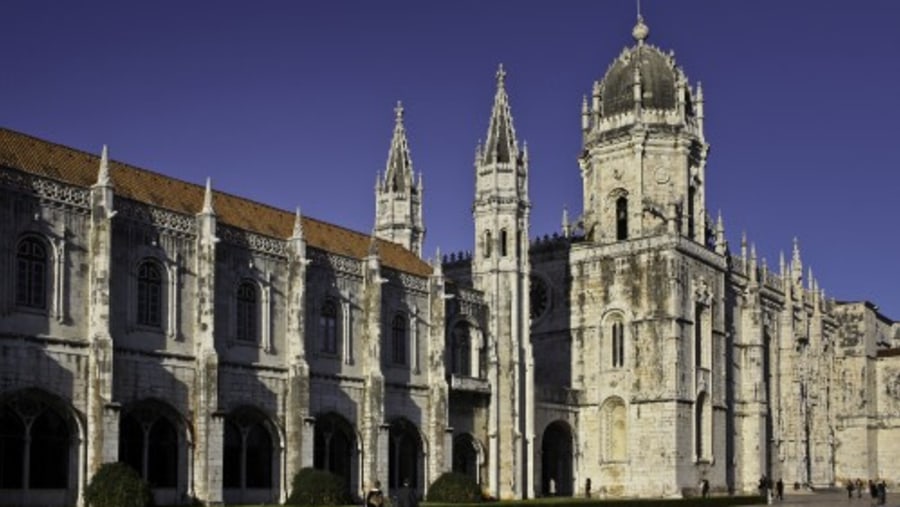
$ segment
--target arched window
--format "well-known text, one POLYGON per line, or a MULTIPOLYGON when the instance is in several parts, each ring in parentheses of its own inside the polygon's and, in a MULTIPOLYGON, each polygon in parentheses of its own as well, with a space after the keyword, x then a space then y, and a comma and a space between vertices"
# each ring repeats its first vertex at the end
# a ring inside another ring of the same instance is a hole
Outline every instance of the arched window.
POLYGON ((626 196, 621 196, 616 201, 616 240, 624 240, 628 238, 628 200, 626 196))
POLYGON ((70 426, 61 415, 40 401, 29 398, 17 398, 0 406, 0 489, 64 489, 69 487, 69 463, 71 443, 70 426))
POLYGON ((612 347, 611 355, 612 359, 612 366, 617 368, 624 366, 624 352, 625 348, 624 325, 620 320, 614 320, 611 325, 612 347))
POLYGON ((337 354, 337 324, 338 312, 336 303, 332 300, 328 300, 323 304, 319 318, 319 327, 322 341, 321 344, 321 351, 328 354, 337 354))
POLYGON ((33 237, 27 237, 19 242, 17 249, 16 294, 16 305, 40 309, 46 309, 46 293, 48 258, 46 247, 41 241, 33 237))
POLYGON ((162 274, 160 266, 154 261, 147 260, 141 263, 138 268, 137 303, 137 324, 146 326, 157 327, 161 327, 162 323, 162 274))
POLYGON ((166 417, 159 414, 155 407, 145 406, 124 415, 120 421, 119 450, 120 460, 135 469, 152 487, 169 488, 176 487, 178 475, 179 449, 178 436, 175 425, 166 417))
POLYGON ((404 315, 399 314, 394 317, 392 324, 392 363, 399 365, 405 365, 407 353, 407 330, 406 319, 404 315))
POLYGON ((453 328, 451 338, 451 373, 462 376, 471 376, 471 334, 469 324, 463 321, 456 324, 453 328))
POLYGON ((484 258, 490 258, 492 253, 492 249, 493 243, 492 234, 490 230, 486 230, 484 234, 484 258))
POLYGON ((223 462, 223 487, 240 489, 255 488, 269 488, 272 484, 272 470, 273 448, 272 438, 269 431, 265 426, 262 416, 248 411, 243 411, 226 417, 223 462))
POLYGON ((236 338, 241 341, 248 342, 257 342, 258 303, 257 290, 255 284, 250 281, 244 281, 239 285, 237 293, 236 332, 236 338))

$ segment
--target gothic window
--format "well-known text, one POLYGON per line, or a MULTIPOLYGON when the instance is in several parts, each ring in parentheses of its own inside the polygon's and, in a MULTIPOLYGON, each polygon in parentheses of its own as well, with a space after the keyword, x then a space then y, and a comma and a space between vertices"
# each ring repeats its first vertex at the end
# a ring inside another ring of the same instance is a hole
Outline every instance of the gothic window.
POLYGON ((179 448, 178 437, 175 425, 166 417, 145 406, 123 416, 120 422, 119 460, 129 465, 153 487, 170 488, 177 486, 179 448))
POLYGON ((321 351, 328 354, 337 354, 337 327, 338 311, 336 302, 332 300, 328 300, 322 306, 319 317, 319 326, 321 338, 321 351))
POLYGON ((530 289, 529 293, 530 309, 530 316, 532 321, 536 321, 544 315, 549 306, 549 291, 547 286, 543 279, 539 276, 532 275, 530 278, 530 289))
POLYGON ((624 366, 624 351, 625 347, 624 328, 624 324, 620 321, 616 320, 611 325, 612 347, 611 354, 613 367, 620 367, 624 366))
POLYGON ((273 449, 272 438, 261 417, 247 411, 242 411, 228 417, 225 422, 225 432, 223 446, 223 487, 240 489, 255 488, 270 488, 272 481, 272 467, 273 449))
POLYGON ((397 365, 405 365, 407 353, 407 332, 406 317, 402 314, 397 314, 392 321, 392 362, 397 365))
POLYGON ((469 376, 472 374, 471 369, 471 334, 468 322, 459 322, 453 327, 451 341, 451 373, 462 376, 469 376))
POLYGON ((490 230, 489 230, 484 233, 484 256, 486 259, 491 257, 492 251, 493 242, 492 238, 492 234, 490 230))
POLYGON ((44 243, 33 237, 27 237, 19 242, 17 249, 16 294, 16 304, 20 306, 41 309, 46 309, 46 297, 48 262, 47 250, 44 243))
POLYGON ((508 241, 506 228, 501 230, 500 240, 501 256, 506 258, 507 252, 508 247, 507 243, 508 241))
POLYGON ((152 327, 161 327, 162 323, 162 269, 155 261, 147 260, 139 264, 137 282, 137 324, 152 327))
POLYGON ((616 201, 616 236, 617 240, 624 240, 628 238, 628 202, 627 197, 621 196, 616 201))
POLYGON ((257 289, 254 283, 250 281, 244 281, 239 286, 237 291, 236 334, 237 340, 248 342, 257 342, 258 305, 258 300, 257 289))
POLYGON ((37 400, 25 398, 19 398, 0 407, 0 489, 63 489, 68 487, 69 461, 71 443, 69 426, 60 414, 37 400))

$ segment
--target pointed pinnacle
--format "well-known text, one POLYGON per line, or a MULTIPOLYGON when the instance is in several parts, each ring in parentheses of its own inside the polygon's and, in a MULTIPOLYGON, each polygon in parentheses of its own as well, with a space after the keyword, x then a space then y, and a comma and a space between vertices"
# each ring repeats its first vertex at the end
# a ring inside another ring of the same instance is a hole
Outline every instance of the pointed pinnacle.
POLYGON ((300 206, 297 206, 295 215, 295 219, 294 223, 293 228, 292 238, 303 238, 303 228, 301 210, 300 206))
POLYGON ((211 184, 211 178, 207 176, 202 212, 208 214, 214 214, 213 202, 213 198, 211 184))
POLYGON ((498 87, 503 87, 505 82, 506 72, 504 68, 502 63, 500 63, 497 70, 496 75, 498 87))
POLYGON ((402 101, 398 100, 395 109, 394 107, 395 115, 395 121, 398 123, 402 123, 403 119, 404 109, 402 103, 402 101))
POLYGON ((108 185, 110 182, 109 166, 108 153, 108 147, 104 144, 102 148, 101 154, 100 167, 99 165, 97 184, 102 185, 108 185))

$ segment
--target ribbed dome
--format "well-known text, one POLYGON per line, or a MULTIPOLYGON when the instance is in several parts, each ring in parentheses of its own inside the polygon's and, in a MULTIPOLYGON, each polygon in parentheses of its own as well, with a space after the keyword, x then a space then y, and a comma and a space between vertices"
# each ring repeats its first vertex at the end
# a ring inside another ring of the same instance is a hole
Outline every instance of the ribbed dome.
POLYGON ((602 81, 603 116, 609 116, 633 110, 634 106, 633 90, 635 65, 639 66, 642 94, 642 107, 646 109, 676 109, 676 71, 669 58, 653 46, 640 44, 628 50, 611 65, 602 81))

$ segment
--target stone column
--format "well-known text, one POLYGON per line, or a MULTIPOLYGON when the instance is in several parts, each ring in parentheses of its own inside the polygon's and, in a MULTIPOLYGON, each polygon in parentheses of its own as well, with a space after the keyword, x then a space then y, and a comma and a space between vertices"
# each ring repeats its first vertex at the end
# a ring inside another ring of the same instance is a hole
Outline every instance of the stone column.
POLYGON ((388 483, 388 454, 387 450, 388 428, 384 423, 384 403, 385 389, 381 363, 381 324, 382 286, 385 280, 380 275, 380 260, 378 255, 377 240, 372 237, 369 254, 365 259, 364 274, 364 285, 362 303, 362 317, 364 321, 362 347, 360 356, 365 372, 362 410, 361 417, 358 421, 362 435, 363 471, 363 484, 380 479, 386 492, 388 483))
POLYGON ((286 344, 288 361, 288 381, 285 420, 286 431, 285 454, 285 481, 288 486, 292 483, 294 475, 303 467, 313 466, 314 428, 315 420, 309 415, 309 370, 305 355, 305 280, 307 267, 309 263, 306 253, 306 242, 304 237, 303 220, 298 207, 292 235, 288 240, 289 261, 286 344))

